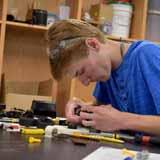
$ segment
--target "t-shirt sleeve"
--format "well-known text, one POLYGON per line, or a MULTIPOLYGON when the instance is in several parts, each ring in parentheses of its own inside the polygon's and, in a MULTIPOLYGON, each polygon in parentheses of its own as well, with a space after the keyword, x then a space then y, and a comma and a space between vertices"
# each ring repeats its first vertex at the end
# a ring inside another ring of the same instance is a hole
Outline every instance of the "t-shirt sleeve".
POLYGON ((96 99, 98 103, 99 102, 103 104, 110 104, 110 102, 107 92, 107 88, 106 83, 108 82, 97 82, 93 93, 93 95, 96 99))
POLYGON ((150 44, 145 46, 140 49, 139 56, 139 62, 142 73, 147 86, 153 99, 153 101, 155 105, 157 113, 160 114, 160 47, 156 45, 152 44, 150 44))

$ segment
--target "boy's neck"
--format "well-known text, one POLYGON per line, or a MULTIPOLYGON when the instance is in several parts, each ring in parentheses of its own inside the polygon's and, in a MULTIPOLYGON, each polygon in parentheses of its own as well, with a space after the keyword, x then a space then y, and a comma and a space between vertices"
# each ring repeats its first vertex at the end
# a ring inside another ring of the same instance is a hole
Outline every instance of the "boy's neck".
POLYGON ((125 54, 126 54, 130 45, 130 44, 125 43, 121 42, 120 42, 109 40, 108 39, 105 45, 106 50, 108 50, 107 53, 108 54, 109 54, 111 60, 112 70, 116 69, 121 63, 125 54))

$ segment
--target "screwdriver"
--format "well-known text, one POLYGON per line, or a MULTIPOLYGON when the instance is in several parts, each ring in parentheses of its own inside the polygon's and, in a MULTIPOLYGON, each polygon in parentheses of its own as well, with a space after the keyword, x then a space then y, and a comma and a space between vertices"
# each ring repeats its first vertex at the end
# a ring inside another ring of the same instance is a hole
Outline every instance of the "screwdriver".
MULTIPOLYGON (((116 133, 112 133, 102 132, 100 133, 99 134, 99 135, 112 138, 124 140, 126 142, 128 142, 139 143, 144 144, 159 145, 160 147, 160 137, 152 136, 139 135, 131 136, 127 134, 119 133, 120 134, 116 133)), ((95 133, 90 133, 93 134, 97 134, 95 133)))
POLYGON ((137 143, 147 144, 156 145, 160 146, 160 137, 152 136, 146 136, 136 135, 134 141, 137 143))

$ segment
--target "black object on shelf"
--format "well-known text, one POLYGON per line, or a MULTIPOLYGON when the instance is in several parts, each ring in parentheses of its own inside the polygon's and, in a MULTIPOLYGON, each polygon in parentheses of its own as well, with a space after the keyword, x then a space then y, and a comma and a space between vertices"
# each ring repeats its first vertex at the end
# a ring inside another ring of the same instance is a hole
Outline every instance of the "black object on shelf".
POLYGON ((56 118, 56 104, 54 103, 50 103, 43 101, 34 100, 33 99, 31 108, 32 110, 34 115, 42 116, 46 116, 54 118, 56 118))
POLYGON ((15 17, 13 15, 9 14, 7 14, 7 21, 14 21, 15 19, 15 17))
POLYGON ((46 10, 37 9, 33 9, 32 14, 32 24, 41 25, 45 25, 46 27, 47 23, 47 19, 48 13, 46 10))

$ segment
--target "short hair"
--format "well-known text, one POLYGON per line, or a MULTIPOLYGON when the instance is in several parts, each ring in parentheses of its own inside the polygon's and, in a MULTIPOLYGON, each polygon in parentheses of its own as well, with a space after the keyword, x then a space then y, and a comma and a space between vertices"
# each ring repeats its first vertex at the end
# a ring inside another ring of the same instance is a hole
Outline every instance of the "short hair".
POLYGON ((101 43, 105 43, 105 38, 102 32, 97 28, 90 24, 83 21, 78 20, 74 19, 71 19, 67 20, 61 20, 54 23, 49 29, 47 33, 48 47, 49 58, 51 69, 52 76, 57 80, 61 79, 63 74, 64 74, 64 69, 71 64, 77 60, 78 60, 88 55, 88 50, 85 41, 88 38, 94 37, 98 39, 101 43))

